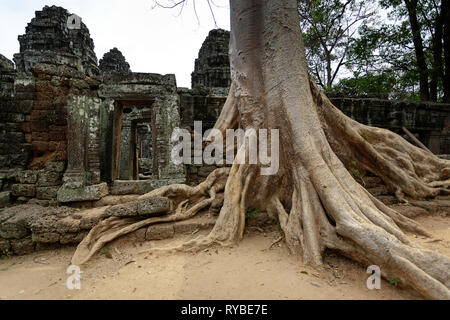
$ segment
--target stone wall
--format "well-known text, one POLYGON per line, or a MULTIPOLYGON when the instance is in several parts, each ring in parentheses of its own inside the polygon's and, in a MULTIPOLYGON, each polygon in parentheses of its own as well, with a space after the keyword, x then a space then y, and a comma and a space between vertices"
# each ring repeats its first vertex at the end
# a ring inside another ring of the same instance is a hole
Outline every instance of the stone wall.
MULTIPOLYGON (((0 55, 0 193, 0 207, 12 198, 24 203, 32 198, 42 204, 96 201, 108 194, 146 193, 158 187, 172 183, 199 182, 218 166, 202 165, 175 165, 171 159, 171 150, 175 144, 171 139, 174 128, 181 127, 193 130, 195 121, 202 121, 203 132, 213 127, 226 100, 230 83, 230 70, 228 56, 229 32, 218 29, 210 32, 199 52, 192 78, 193 89, 177 88, 175 76, 132 72, 124 56, 115 48, 105 54, 98 68, 93 43, 86 26, 82 23, 78 29, 68 29, 67 22, 70 15, 65 9, 57 7, 44 7, 28 25, 25 34, 19 37, 21 51, 15 55, 16 70, 13 63, 0 55), (139 160, 136 154, 136 141, 140 139, 147 140, 151 153, 139 160), (150 128, 148 135, 135 129, 145 121, 150 128), (147 176, 138 181, 141 172, 147 176)), ((361 123, 386 128, 405 136, 403 126, 413 133, 436 154, 450 154, 450 106, 430 103, 332 97, 332 102, 345 113, 361 123)))
POLYGON ((4 57, 0 56, 0 147, 0 169, 13 168, 24 168, 31 157, 31 145, 25 142, 25 136, 22 129, 22 124, 24 123, 26 115, 30 114, 32 107, 32 100, 34 97, 34 87, 31 88, 32 92, 27 92, 28 88, 18 83, 16 87, 15 81, 17 76, 13 63, 4 57), (18 96, 23 99, 18 105, 15 101, 16 91, 18 96))
POLYGON ((31 108, 29 104, 25 107, 19 108, 15 103, 15 98, 16 92, 15 85, 15 81, 17 74, 14 68, 14 64, 0 54, 0 208, 8 204, 11 198, 11 189, 17 178, 17 169, 24 169, 31 158, 31 145, 25 142, 25 136, 22 130, 22 124, 25 120, 25 114, 31 112, 31 108))
POLYGON ((403 136, 408 140, 410 139, 401 128, 404 127, 417 136, 417 138, 435 154, 450 154, 450 104, 442 104, 427 102, 399 101, 365 98, 354 98, 330 97, 332 103, 347 115, 359 122, 368 125, 388 129, 403 136))
MULTIPOLYGON (((68 136, 76 131, 83 134, 82 140, 77 144, 85 142, 92 155, 90 156, 88 151, 84 158, 77 158, 81 162, 86 162, 88 170, 99 172, 97 151, 98 137, 96 123, 91 123, 89 127, 92 132, 84 131, 81 126, 76 126, 69 131, 70 114, 76 109, 73 97, 78 96, 86 97, 94 96, 99 82, 92 79, 87 79, 85 73, 77 69, 79 65, 79 58, 63 54, 56 54, 51 57, 47 56, 39 62, 34 63, 31 75, 27 73, 19 73, 15 80, 14 105, 21 121, 16 140, 10 142, 18 144, 23 141, 23 148, 30 151, 21 153, 22 161, 18 164, 23 171, 17 171, 16 184, 12 186, 12 195, 23 199, 30 198, 35 198, 43 200, 56 200, 57 191, 63 183, 63 175, 66 170, 69 152, 75 150, 67 144, 73 140, 68 136), (17 140, 22 134, 24 140, 17 140), (65 60, 65 65, 61 64, 61 60, 65 60)), ((91 110, 86 112, 86 117, 90 122, 95 121, 98 110, 91 110)), ((11 168, 11 163, 5 166, 11 168)))
POLYGON ((191 90, 179 87, 178 92, 180 99, 180 105, 181 123, 182 127, 194 129, 194 121, 202 121, 204 130, 210 129, 214 127, 216 121, 220 114, 227 97, 228 92, 228 88, 196 88, 191 90))
POLYGON ((10 190, 12 195, 21 202, 34 198, 47 202, 56 200, 58 191, 65 181, 63 176, 67 169, 73 169, 69 159, 70 152, 90 175, 88 183, 99 182, 100 173, 98 155, 99 136, 98 131, 98 118, 99 110, 93 103, 89 104, 92 108, 79 108, 76 100, 91 101, 96 99, 99 82, 94 76, 98 73, 97 62, 93 49, 93 42, 85 25, 81 23, 80 28, 76 30, 68 30, 67 25, 69 14, 65 9, 57 7, 45 7, 42 11, 38 11, 26 29, 26 33, 19 37, 21 51, 15 57, 17 70, 13 70, 10 63, 2 64, 11 67, 0 70, 2 89, 5 93, 0 102, 2 116, 0 122, 3 129, 1 139, 4 144, 0 146, 0 168, 7 177, 6 190, 10 190), (83 154, 78 153, 80 149, 86 150, 83 154), (82 117, 85 122, 77 123, 82 117), (14 172, 14 174, 5 174, 5 172, 14 172), (76 109, 76 117, 73 116, 76 109))

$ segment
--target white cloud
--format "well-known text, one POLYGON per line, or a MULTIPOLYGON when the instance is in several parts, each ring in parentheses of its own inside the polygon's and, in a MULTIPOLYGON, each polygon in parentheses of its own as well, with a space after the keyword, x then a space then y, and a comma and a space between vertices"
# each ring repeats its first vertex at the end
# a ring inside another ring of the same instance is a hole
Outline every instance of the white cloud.
MULTIPOLYGON (((215 27, 213 19, 208 6, 205 0, 188 0, 182 14, 178 17, 179 9, 172 9, 152 8, 153 0, 46 0, 0 0, 0 53, 11 59, 14 53, 19 52, 18 35, 25 34, 25 27, 35 15, 34 11, 40 10, 46 5, 57 5, 65 8, 70 12, 80 16, 89 29, 95 44, 95 51, 99 59, 113 47, 117 47, 123 53, 134 72, 146 72, 166 74, 171 73, 176 74, 178 86, 185 87, 190 87, 190 75, 194 68, 194 62, 197 57, 199 50, 209 31, 215 27), (196 7, 200 25, 193 11, 193 1, 196 1, 196 7)), ((229 9, 227 0, 214 0, 221 7, 215 7, 214 11, 218 27, 229 30, 229 9)))

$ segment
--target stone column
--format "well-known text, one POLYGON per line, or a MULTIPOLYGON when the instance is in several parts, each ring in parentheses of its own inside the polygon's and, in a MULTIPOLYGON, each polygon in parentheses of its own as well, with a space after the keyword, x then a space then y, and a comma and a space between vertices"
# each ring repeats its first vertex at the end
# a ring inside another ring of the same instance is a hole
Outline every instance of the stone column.
POLYGON ((67 103, 68 113, 67 111, 68 121, 67 144, 68 167, 64 179, 66 186, 74 188, 83 186, 87 183, 86 178, 87 154, 88 120, 88 110, 86 97, 82 96, 70 96, 67 103))
POLYGON ((185 179, 185 168, 183 164, 177 165, 172 162, 171 155, 172 149, 176 143, 171 143, 171 136, 175 129, 180 126, 180 117, 178 105, 178 96, 174 94, 165 96, 164 99, 156 99, 154 106, 154 121, 152 121, 154 125, 153 139, 154 159, 154 164, 157 168, 157 177, 160 179, 185 179))
POLYGON ((58 201, 64 203, 82 201, 91 201, 98 200, 108 194, 108 187, 106 183, 91 185, 98 182, 99 171, 97 167, 98 159, 98 151, 96 159, 95 154, 96 142, 98 137, 94 136, 98 133, 98 115, 100 102, 99 98, 94 98, 87 96, 69 96, 67 105, 68 109, 68 127, 67 142, 68 148, 67 152, 68 160, 68 167, 63 179, 64 183, 62 187, 58 190, 58 201), (96 166, 91 173, 89 170, 89 164, 96 166), (91 159, 87 158, 90 154, 91 159))
POLYGON ((124 118, 122 124, 122 128, 120 144, 120 149, 119 172, 119 180, 133 180, 132 176, 131 167, 131 161, 130 157, 131 153, 132 135, 132 123, 127 114, 124 118))

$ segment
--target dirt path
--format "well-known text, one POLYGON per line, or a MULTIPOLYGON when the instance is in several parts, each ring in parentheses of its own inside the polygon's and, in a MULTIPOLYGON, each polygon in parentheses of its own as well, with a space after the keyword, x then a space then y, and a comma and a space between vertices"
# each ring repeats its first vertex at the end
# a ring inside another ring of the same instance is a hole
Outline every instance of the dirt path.
MULTIPOLYGON (((278 235, 275 231, 267 234, 253 233, 248 235, 239 247, 214 249, 195 255, 183 253, 147 256, 137 253, 145 247, 133 245, 133 240, 129 238, 120 240, 111 245, 112 260, 100 255, 82 269, 82 290, 71 291, 66 288, 67 268, 75 248, 69 248, 37 253, 23 257, 14 257, 2 262, 0 269, 0 298, 5 299, 245 299, 413 299, 420 298, 404 290, 398 289, 386 282, 382 282, 382 291, 369 291, 366 287, 367 274, 364 269, 345 259, 334 256, 327 257, 327 265, 330 270, 320 274, 308 268, 302 267, 297 258, 289 255, 284 245, 267 250, 278 235)), ((160 241, 157 245, 164 245, 166 241, 160 241)))
MULTIPOLYGON (((264 228, 250 228, 241 244, 233 248, 213 248, 197 254, 183 253, 150 255, 139 253, 150 247, 162 247, 192 238, 192 235, 178 235, 175 239, 143 243, 139 243, 133 235, 121 238, 110 245, 108 254, 99 254, 82 268, 81 290, 67 290, 66 281, 69 276, 66 272, 75 249, 72 247, 49 251, 43 251, 21 257, 12 257, 0 261, 0 299, 180 299, 192 299, 196 300, 209 299, 292 299, 296 300, 307 299, 420 299, 420 297, 408 290, 398 288, 383 280, 381 290, 367 290, 366 281, 369 276, 363 267, 332 253, 327 254, 325 261, 326 270, 319 272, 303 266, 300 258, 290 255, 283 242, 270 247, 280 236, 276 226, 269 226, 264 228)), ((431 242, 421 237, 409 235, 423 246, 450 256, 450 217, 447 206, 444 211, 434 210, 432 215, 422 215, 415 218, 440 241, 431 242)), ((399 206, 397 210, 412 210, 406 206, 399 206)))

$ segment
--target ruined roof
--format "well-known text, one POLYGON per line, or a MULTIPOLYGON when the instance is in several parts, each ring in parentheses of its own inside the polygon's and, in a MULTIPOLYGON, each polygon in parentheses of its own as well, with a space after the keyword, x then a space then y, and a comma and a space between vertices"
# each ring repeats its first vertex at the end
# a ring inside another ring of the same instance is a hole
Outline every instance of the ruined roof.
POLYGON ((209 88, 228 88, 231 83, 229 55, 229 48, 230 32, 222 29, 215 29, 210 31, 199 52, 198 58, 195 62, 195 69, 192 75, 192 88, 201 87, 201 86, 209 88))
POLYGON ((126 60, 121 51, 116 48, 112 48, 109 52, 105 53, 103 57, 99 63, 99 68, 102 73, 112 72, 125 73, 131 73, 129 62, 128 64, 126 60))
POLYGON ((4 56, 0 54, 0 70, 14 70, 14 63, 8 59, 4 56))
POLYGON ((24 61, 24 56, 28 53, 41 53, 45 51, 57 53, 71 54, 80 58, 86 74, 98 74, 97 59, 94 50, 94 43, 90 36, 89 30, 77 15, 71 14, 64 8, 55 6, 46 6, 40 11, 36 11, 35 16, 27 26, 25 34, 18 37, 20 44, 20 53, 15 55, 16 64, 19 71, 28 71, 24 61))

